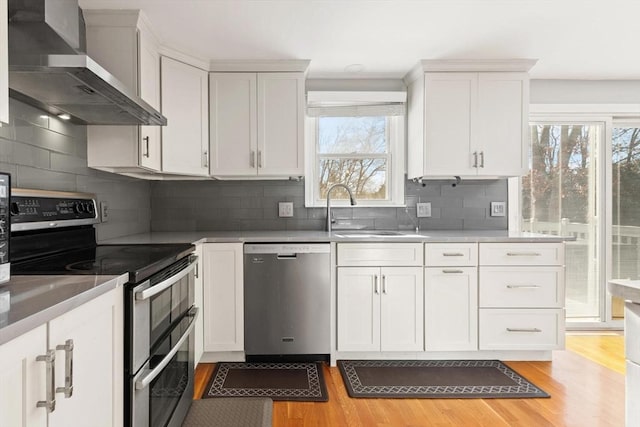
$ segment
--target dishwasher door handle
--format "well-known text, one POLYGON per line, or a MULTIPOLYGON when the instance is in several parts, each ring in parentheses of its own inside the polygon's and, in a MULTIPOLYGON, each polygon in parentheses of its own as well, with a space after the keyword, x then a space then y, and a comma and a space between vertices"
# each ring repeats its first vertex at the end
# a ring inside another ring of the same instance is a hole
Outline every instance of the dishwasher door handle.
POLYGON ((291 259, 297 259, 297 255, 296 253, 288 254, 280 254, 280 253, 276 255, 277 260, 278 259, 282 259, 284 260, 291 259))

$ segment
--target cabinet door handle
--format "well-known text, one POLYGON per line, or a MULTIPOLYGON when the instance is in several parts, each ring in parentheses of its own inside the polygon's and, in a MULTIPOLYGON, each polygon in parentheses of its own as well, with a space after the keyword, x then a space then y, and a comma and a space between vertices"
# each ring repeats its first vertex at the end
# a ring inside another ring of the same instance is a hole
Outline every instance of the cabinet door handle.
POLYGON ((374 292, 375 294, 379 294, 378 285, 378 276, 376 275, 374 275, 374 292))
POLYGON ((386 276, 384 275, 382 275, 382 292, 383 294, 387 294, 386 287, 386 276))
POLYGON ((534 333, 538 333, 542 332, 542 330, 538 328, 511 328, 507 327, 506 330, 509 332, 519 332, 534 333))
POLYGON ((471 167, 477 168, 478 166, 478 153, 476 150, 474 153, 473 151, 474 161, 473 166, 471 167))
POLYGON ((441 254, 445 257, 460 257, 465 255, 462 253, 456 253, 450 252, 448 253, 443 253, 441 254))
POLYGON ((65 387, 56 387, 56 393, 64 393, 64 397, 68 398, 72 397, 73 391, 73 356, 74 344, 72 339, 66 340, 64 345, 60 345, 56 346, 56 350, 65 350, 65 387))
POLYGON ((54 412, 56 404, 55 395, 55 350, 48 350, 45 355, 40 355, 36 357, 36 361, 42 362, 46 362, 46 380, 47 384, 46 395, 46 400, 37 402, 36 404, 37 408, 44 407, 48 413, 54 412))
POLYGON ((258 150, 258 168, 262 168, 262 154, 261 150, 258 150))
POLYGON ((455 269, 444 269, 443 268, 442 273, 449 274, 459 274, 463 273, 463 270, 455 269))
POLYGON ((209 166, 209 160, 208 151, 205 150, 203 153, 203 167, 208 168, 209 166))
POLYGON ((541 253, 533 252, 509 252, 505 255, 512 257, 517 256, 541 256, 541 253))
POLYGON ((542 286, 536 285, 507 285, 505 286, 509 289, 537 289, 541 287, 542 286))
POLYGON ((255 151, 252 150, 250 156, 250 167, 253 168, 255 167, 255 151))
POLYGON ((145 143, 145 152, 143 155, 143 156, 148 158, 150 157, 150 153, 149 136, 146 136, 142 138, 145 143))
POLYGON ((480 168, 484 168, 485 161, 484 160, 484 153, 482 150, 480 153, 480 168))

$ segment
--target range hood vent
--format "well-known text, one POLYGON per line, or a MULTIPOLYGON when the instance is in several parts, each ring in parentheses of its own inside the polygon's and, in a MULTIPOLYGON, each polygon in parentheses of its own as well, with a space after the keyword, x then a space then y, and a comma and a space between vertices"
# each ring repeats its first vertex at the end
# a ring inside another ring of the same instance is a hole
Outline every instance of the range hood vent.
POLYGON ((56 115, 67 113, 74 123, 92 125, 166 125, 168 120, 102 67, 85 54, 85 27, 82 12, 76 0, 9 0, 9 80, 10 96, 56 115))

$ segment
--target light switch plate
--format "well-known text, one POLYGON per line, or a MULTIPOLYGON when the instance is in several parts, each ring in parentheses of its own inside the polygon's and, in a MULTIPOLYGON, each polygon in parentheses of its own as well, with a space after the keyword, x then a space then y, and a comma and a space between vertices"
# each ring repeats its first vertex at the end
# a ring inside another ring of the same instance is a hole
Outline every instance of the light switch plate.
POLYGON ((279 202, 278 205, 278 213, 279 217, 293 217, 293 202, 279 202))
POLYGON ((109 214, 108 209, 108 205, 106 201, 101 201, 100 204, 100 216, 101 222, 107 222, 108 220, 109 214))
POLYGON ((506 202, 491 202, 490 205, 490 216, 493 217, 504 217, 506 214, 506 202))
POLYGON ((417 203, 416 206, 417 211, 416 213, 417 217, 431 217, 431 203, 429 202, 425 202, 423 203, 417 203))

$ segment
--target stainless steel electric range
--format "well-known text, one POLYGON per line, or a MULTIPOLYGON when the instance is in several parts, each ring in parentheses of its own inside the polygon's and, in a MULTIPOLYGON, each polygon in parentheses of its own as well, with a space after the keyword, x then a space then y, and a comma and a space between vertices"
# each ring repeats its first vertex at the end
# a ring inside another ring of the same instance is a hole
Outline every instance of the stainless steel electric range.
POLYGON ((128 274, 128 282, 125 288, 124 350, 125 402, 124 425, 138 427, 180 426, 192 401, 194 362, 194 337, 193 330, 198 310, 194 305, 194 271, 197 260, 192 244, 100 245, 96 243, 96 232, 94 225, 98 220, 95 198, 92 194, 13 189, 11 197, 11 274, 28 275, 115 275, 128 274))

